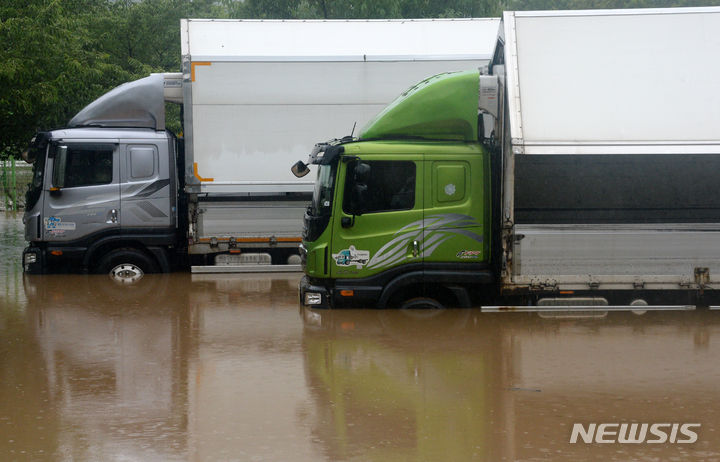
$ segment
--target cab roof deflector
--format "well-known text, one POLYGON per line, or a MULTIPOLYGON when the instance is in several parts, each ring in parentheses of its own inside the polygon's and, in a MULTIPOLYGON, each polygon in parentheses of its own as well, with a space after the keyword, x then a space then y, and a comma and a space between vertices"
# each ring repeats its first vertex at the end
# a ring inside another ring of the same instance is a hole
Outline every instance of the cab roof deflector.
POLYGON ((158 131, 165 130, 164 81, 164 74, 153 74, 147 77, 120 85, 89 104, 70 120, 69 127, 81 127, 88 126, 113 127, 151 128, 158 131))

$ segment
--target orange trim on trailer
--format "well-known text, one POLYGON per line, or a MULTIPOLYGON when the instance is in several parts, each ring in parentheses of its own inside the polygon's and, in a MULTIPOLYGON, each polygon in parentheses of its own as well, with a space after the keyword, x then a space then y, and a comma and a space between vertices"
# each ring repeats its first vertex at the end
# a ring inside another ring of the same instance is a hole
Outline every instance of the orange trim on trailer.
MULTIPOLYGON (((275 242, 302 242, 302 237, 281 237, 279 238, 234 238, 233 241, 239 243, 268 243, 272 241, 275 242)), ((211 238, 200 238, 197 242, 204 243, 211 242, 211 238)), ((228 238, 218 238, 217 241, 220 242, 228 242, 232 239, 228 238)))
POLYGON ((191 81, 195 83, 196 78, 195 67, 198 66, 209 66, 213 63, 209 62, 192 62, 191 65, 191 81))
POLYGON ((198 166, 197 162, 193 162, 193 172, 195 177, 200 181, 210 182, 214 181, 214 178, 204 178, 199 175, 198 170, 198 166))

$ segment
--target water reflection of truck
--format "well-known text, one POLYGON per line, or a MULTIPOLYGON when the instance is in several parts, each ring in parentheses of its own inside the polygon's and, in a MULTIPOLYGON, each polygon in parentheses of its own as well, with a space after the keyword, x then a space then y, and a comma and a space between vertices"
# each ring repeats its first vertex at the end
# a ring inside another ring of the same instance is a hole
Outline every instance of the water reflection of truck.
MULTIPOLYGON (((488 76, 476 71, 442 74, 416 84, 385 109, 354 138, 316 145, 309 162, 319 167, 315 196, 305 218, 303 301, 306 305, 393 305, 414 297, 413 304, 470 304, 474 301, 491 305, 598 305, 691 304, 718 303, 713 288, 720 280, 720 197, 716 178, 720 165, 720 81, 712 77, 720 71, 715 55, 720 37, 720 9, 716 8, 683 9, 505 13, 488 76), (327 257, 351 244, 370 253, 368 264, 348 271, 327 257), (674 68, 669 62, 689 63, 674 68)), ((298 176, 307 172, 302 161, 292 168, 298 176)))
POLYGON ((183 73, 154 75, 120 86, 91 103, 71 120, 68 128, 38 133, 28 154, 34 162, 34 176, 28 197, 25 219, 27 248, 24 254, 24 269, 31 273, 67 270, 106 272, 131 279, 145 272, 165 271, 189 265, 238 265, 298 263, 297 248, 301 239, 302 217, 314 183, 295 179, 282 165, 302 153, 303 146, 330 130, 350 133, 355 122, 363 123, 410 83, 438 72, 487 64, 499 21, 494 19, 463 20, 355 21, 232 21, 182 20, 181 25, 183 73), (183 136, 181 140, 166 129, 165 102, 183 104, 183 136))
POLYGON ((303 347, 307 383, 315 402, 316 418, 308 423, 314 438, 321 442, 328 460, 352 460, 359 457, 363 460, 500 460, 486 456, 496 444, 490 429, 499 422, 491 422, 493 400, 488 385, 498 383, 501 377, 494 374, 501 368, 491 362, 495 359, 488 353, 499 337, 500 330, 486 329, 490 335, 474 335, 472 318, 481 313, 470 310, 445 310, 428 319, 412 318, 403 311, 348 310, 338 311, 306 309, 301 310, 304 323, 303 347))
MULTIPOLYGON (((303 338, 307 382, 316 403, 316 417, 309 426, 331 460, 582 460, 610 460, 617 456, 615 444, 569 444, 573 422, 666 422, 703 422, 698 443, 665 447, 672 451, 687 450, 686 460, 720 452, 720 442, 713 436, 719 424, 711 403, 720 396, 715 385, 719 374, 705 365, 720 356, 720 347, 711 339, 720 334, 718 318, 713 311, 652 311, 640 316, 628 312, 578 313, 541 317, 537 313, 485 314, 478 310, 329 310, 304 307, 301 312, 305 327, 303 338)), ((623 460, 640 460, 651 457, 654 444, 626 444, 623 460)))
MULTIPOLYGON (((33 437, 48 440, 56 446, 44 456, 58 459, 61 453, 72 459, 113 459, 111 455, 144 453, 147 460, 149 452, 142 442, 161 437, 165 443, 152 448, 155 456, 165 460, 173 459, 186 448, 187 417, 184 413, 188 402, 186 389, 176 383, 187 375, 188 360, 181 352, 194 348, 192 336, 178 326, 188 324, 189 311, 186 307, 187 294, 168 290, 168 276, 146 278, 132 288, 122 287, 109 279, 97 276, 52 276, 47 277, 25 276, 23 283, 27 304, 24 312, 33 338, 33 348, 40 357, 32 370, 41 380, 48 392, 35 396, 44 406, 43 421, 52 416, 62 423, 54 434, 40 427, 33 437), (127 438, 126 434, 145 428, 142 438, 127 438)), ((190 275, 177 275, 189 281, 190 275)))
MULTIPOLYGON (((16 393, 7 394, 8 385, 3 381, 3 417, 13 410, 9 397, 29 402, 17 407, 27 413, 37 402, 37 413, 13 419, 12 429, 5 429, 0 445, 0 454, 9 454, 22 443, 36 451, 31 459, 114 460, 132 455, 135 460, 225 460, 240 454, 262 453, 265 442, 280 435, 285 445, 272 451, 281 460, 319 460, 304 454, 311 452, 311 441, 294 426, 298 403, 304 403, 303 390, 288 390, 288 384, 303 381, 301 352, 287 347, 302 330, 297 318, 297 293, 298 273, 284 274, 194 274, 150 275, 129 288, 100 275, 25 275, 19 286, 28 303, 19 305, 16 329, 27 333, 28 340, 11 342, 9 351, 18 353, 3 363, 4 381, 17 381, 16 393), (14 444, 6 440, 18 434, 14 444)), ((0 322, 0 335, 12 328, 0 322)))

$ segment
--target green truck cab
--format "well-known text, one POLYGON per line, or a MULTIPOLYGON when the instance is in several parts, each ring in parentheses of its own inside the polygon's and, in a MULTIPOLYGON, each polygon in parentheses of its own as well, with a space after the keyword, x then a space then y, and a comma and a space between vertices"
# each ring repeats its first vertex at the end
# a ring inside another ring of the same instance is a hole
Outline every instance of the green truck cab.
MULTIPOLYGON (((316 306, 397 306, 403 303, 430 303, 436 299, 451 304, 468 305, 470 299, 465 286, 481 287, 494 281, 491 265, 491 147, 479 141, 478 130, 484 130, 478 110, 479 71, 468 71, 436 75, 409 89, 368 124, 359 136, 317 145, 308 162, 319 167, 312 202, 306 213, 301 253, 305 274, 300 287, 302 304, 316 306)), ((301 174, 309 171, 303 163, 297 163, 294 171, 301 174)))

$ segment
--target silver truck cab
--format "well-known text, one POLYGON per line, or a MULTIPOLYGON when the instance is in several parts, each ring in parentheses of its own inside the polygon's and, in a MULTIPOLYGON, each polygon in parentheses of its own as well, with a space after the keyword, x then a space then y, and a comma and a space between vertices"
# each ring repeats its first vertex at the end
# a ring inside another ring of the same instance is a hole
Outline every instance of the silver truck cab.
POLYGON ((26 273, 81 271, 107 273, 120 282, 134 282, 147 272, 170 271, 174 261, 174 250, 179 242, 178 225, 177 138, 165 128, 165 101, 170 100, 167 89, 178 88, 172 83, 180 78, 177 74, 154 74, 146 78, 123 85, 105 94, 80 111, 69 123, 67 128, 38 133, 31 143, 26 160, 34 163, 33 178, 27 195, 25 216, 25 238, 29 243, 23 254, 23 265, 26 273))
POLYGON ((24 215, 25 238, 29 243, 23 254, 24 271, 28 273, 41 273, 78 270, 107 273, 121 281, 132 282, 147 272, 169 271, 173 263, 173 250, 178 242, 177 170, 176 165, 177 139, 170 133, 155 126, 138 128, 80 125, 73 128, 61 129, 37 134, 28 151, 28 160, 34 161, 33 179, 27 194, 26 211, 24 215))

